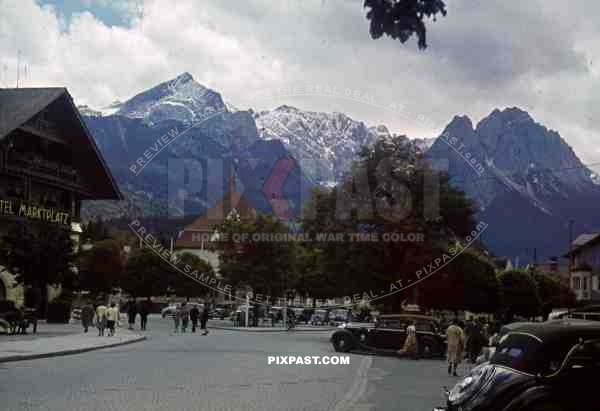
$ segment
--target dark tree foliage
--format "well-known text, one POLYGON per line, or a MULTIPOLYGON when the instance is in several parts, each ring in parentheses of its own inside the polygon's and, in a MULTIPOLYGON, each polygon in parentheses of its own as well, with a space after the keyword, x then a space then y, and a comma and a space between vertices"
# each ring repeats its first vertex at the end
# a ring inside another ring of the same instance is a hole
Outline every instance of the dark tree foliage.
POLYGON ((177 272, 175 268, 148 247, 133 249, 128 257, 124 272, 118 285, 126 292, 132 296, 137 297, 146 297, 166 295, 170 281, 177 272))
POLYGON ((498 277, 500 285, 500 293, 506 321, 512 321, 516 315, 527 318, 535 317, 541 314, 541 301, 538 289, 538 285, 532 275, 526 271, 512 270, 500 273, 498 277))
POLYGON ((105 240, 95 243, 91 249, 80 251, 78 258, 79 266, 77 280, 77 289, 89 291, 95 296, 114 292, 121 277, 124 267, 124 257, 121 245, 118 241, 112 240, 105 240))
POLYGON ((499 286, 494 267, 490 262, 470 250, 466 250, 458 255, 424 285, 421 290, 422 305, 434 309, 466 310, 478 313, 494 313, 499 307, 499 286))
POLYGON ((22 284, 40 286, 61 284, 64 279, 71 276, 75 259, 74 244, 67 228, 54 224, 33 224, 19 222, 13 225, 3 240, 4 263, 16 274, 16 281, 22 284))
MULTIPOLYGON (((306 209, 308 217, 302 222, 305 230, 314 240, 318 233, 343 233, 345 241, 313 241, 312 246, 320 250, 319 271, 324 284, 337 284, 335 296, 352 295, 372 290, 379 294, 382 290, 391 291, 391 283, 401 280, 414 279, 414 273, 441 256, 454 241, 457 236, 462 237, 474 229, 474 208, 462 192, 450 186, 447 177, 433 170, 411 147, 406 137, 401 136, 391 140, 379 140, 374 146, 365 148, 347 180, 330 191, 316 190, 306 209), (384 234, 408 235, 419 233, 424 241, 383 241, 384 234), (376 234, 378 241, 351 241, 348 235, 358 233, 376 234), (425 211, 439 193, 440 215, 436 219, 425 211), (440 181, 439 188, 434 194, 427 182, 440 181), (351 212, 339 208, 345 205, 353 205, 351 212)), ((387 298, 386 303, 397 305, 406 298, 407 292, 402 292, 387 298)))
POLYGON ((370 9, 367 13, 366 17, 370 22, 370 33, 373 39, 379 39, 384 33, 394 39, 399 39, 401 43, 405 43, 413 34, 417 34, 419 50, 427 48, 426 35, 426 30, 424 18, 431 18, 435 21, 438 14, 447 15, 445 2, 441 0, 365 0, 364 7, 370 9))
POLYGON ((288 232, 288 228, 274 217, 259 214, 255 222, 244 222, 234 219, 229 219, 218 227, 218 232, 222 233, 222 240, 213 244, 216 250, 220 252, 220 273, 225 277, 226 281, 234 286, 250 286, 255 294, 267 295, 271 297, 270 304, 278 302, 272 299, 283 298, 283 291, 293 287, 296 282, 296 243, 288 241, 253 241, 253 234, 281 235, 288 232), (247 235, 247 240, 239 241, 241 235, 247 235))
MULTIPOLYGON (((169 285, 169 291, 179 297, 184 297, 187 299, 206 296, 212 290, 205 285, 193 278, 177 270, 173 270, 170 274, 169 285)), ((210 264, 201 258, 188 252, 185 252, 178 256, 180 260, 176 266, 185 272, 184 266, 188 265, 190 267, 189 272, 196 270, 206 276, 213 278, 215 274, 210 264)))
POLYGON ((107 224, 99 217, 95 220, 91 220, 84 224, 82 232, 81 237, 84 241, 90 240, 93 242, 106 240, 106 239, 110 238, 109 231, 107 224))

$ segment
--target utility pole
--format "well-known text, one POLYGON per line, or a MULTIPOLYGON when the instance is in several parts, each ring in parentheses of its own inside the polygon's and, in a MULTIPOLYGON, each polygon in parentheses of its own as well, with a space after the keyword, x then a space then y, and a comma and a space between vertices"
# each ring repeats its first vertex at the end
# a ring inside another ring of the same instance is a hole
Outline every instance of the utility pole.
POLYGON ((17 73, 16 88, 19 88, 20 70, 20 59, 21 51, 19 48, 17 55, 17 73))
POLYGON ((571 287, 572 279, 572 262, 573 258, 572 253, 573 233, 573 229, 574 221, 575 220, 569 220, 569 254, 568 265, 569 283, 569 287, 571 287))

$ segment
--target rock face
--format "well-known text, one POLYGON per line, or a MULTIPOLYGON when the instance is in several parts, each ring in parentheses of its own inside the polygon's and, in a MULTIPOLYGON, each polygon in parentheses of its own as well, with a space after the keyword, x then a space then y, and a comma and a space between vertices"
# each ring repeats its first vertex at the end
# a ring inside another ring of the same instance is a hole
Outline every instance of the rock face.
MULTIPOLYGON (((262 190, 278 159, 290 159, 295 163, 285 181, 282 190, 297 215, 310 187, 317 184, 331 186, 348 168, 363 146, 371 144, 378 138, 391 139, 391 132, 383 125, 371 127, 344 114, 307 111, 285 105, 266 111, 238 110, 226 105, 220 93, 198 84, 188 72, 153 87, 124 102, 116 102, 101 110, 81 106, 82 114, 127 199, 123 204, 92 202, 84 206, 84 214, 101 214, 114 217, 125 213, 162 214, 198 214, 219 198, 228 184, 227 177, 215 180, 210 161, 222 161, 226 176, 231 165, 238 170, 238 182, 260 211, 272 212, 267 196, 262 190), (137 175, 129 169, 146 151, 155 149, 159 138, 176 130, 171 142, 137 175), (199 181, 199 192, 183 201, 182 192, 190 189, 189 174, 169 168, 169 160, 185 161, 187 166, 203 172, 194 174, 199 181)), ((538 258, 563 254, 568 246, 568 220, 575 220, 574 235, 600 229, 600 212, 596 206, 600 197, 600 178, 585 167, 560 135, 538 123, 525 111, 515 107, 493 111, 476 125, 466 116, 455 116, 438 139, 413 139, 410 144, 416 151, 425 152, 428 159, 435 159, 436 166, 447 170, 454 183, 464 189, 479 207, 479 218, 490 225, 483 234, 484 241, 497 255, 521 258, 522 263, 530 260, 536 247, 538 258)))
MULTIPOLYGON (((260 182, 252 179, 255 174, 267 181, 268 175, 266 165, 291 156, 280 141, 263 141, 259 136, 252 111, 230 110, 224 103, 220 94, 199 84, 186 72, 174 79, 160 84, 131 98, 123 103, 116 103, 102 112, 86 107, 82 114, 127 200, 119 205, 106 202, 90 202, 84 205, 84 214, 117 217, 127 213, 158 214, 182 214, 199 213, 219 199, 227 186, 231 165, 245 178, 239 180, 261 212, 270 212, 270 206, 260 188, 249 186, 260 182), (158 149, 162 150, 146 164, 143 172, 135 173, 129 168, 149 150, 153 155, 158 149), (183 162, 193 175, 192 177, 172 165, 178 161, 183 162), (247 167, 247 158, 259 159, 259 166, 253 169, 247 167), (182 191, 190 191, 199 188, 198 194, 188 195, 183 202, 182 191), (170 144, 160 144, 161 136, 170 135, 170 144)), ((296 164, 282 190, 298 208, 301 195, 311 188, 305 180, 301 185, 302 174, 296 164)))
POLYGON ((598 228, 585 223, 599 221, 600 213, 591 205, 600 199, 600 194, 594 173, 584 166, 568 144, 555 132, 534 121, 527 112, 514 107, 501 110, 496 109, 474 127, 470 119, 465 116, 456 116, 447 126, 442 134, 427 152, 427 158, 448 159, 448 171, 454 183, 462 187, 479 206, 481 219, 490 225, 483 238, 498 255, 520 256, 520 261, 530 261, 535 247, 538 257, 560 255, 568 249, 568 219, 576 220, 575 226, 580 232, 598 228))
POLYGON ((303 171, 315 182, 322 182, 337 179, 347 169, 349 162, 355 159, 363 146, 373 144, 378 137, 389 137, 390 133, 385 126, 369 127, 362 122, 356 121, 342 113, 326 113, 300 110, 294 107, 283 105, 272 110, 256 113, 254 116, 261 138, 265 140, 279 139, 295 158, 303 161, 303 171))

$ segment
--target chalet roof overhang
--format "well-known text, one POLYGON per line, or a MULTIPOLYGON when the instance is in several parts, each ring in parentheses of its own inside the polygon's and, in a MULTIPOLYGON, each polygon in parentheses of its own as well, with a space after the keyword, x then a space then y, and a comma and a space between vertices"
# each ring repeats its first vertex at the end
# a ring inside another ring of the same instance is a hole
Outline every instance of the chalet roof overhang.
POLYGON ((567 252, 564 256, 566 258, 570 257, 572 253, 572 255, 576 255, 585 249, 589 248, 596 245, 600 244, 600 233, 596 233, 592 234, 582 234, 574 240, 571 247, 571 251, 567 252))
MULTIPOLYGON (((50 108, 50 112, 55 114, 61 137, 72 152, 73 160, 79 169, 89 178, 93 188, 89 199, 123 200, 123 197, 96 144, 66 88, 9 88, 0 90, 0 143, 16 130, 21 128, 29 132, 31 120, 43 111, 50 108)), ((46 136, 40 131, 40 137, 52 139, 52 136, 46 136)))

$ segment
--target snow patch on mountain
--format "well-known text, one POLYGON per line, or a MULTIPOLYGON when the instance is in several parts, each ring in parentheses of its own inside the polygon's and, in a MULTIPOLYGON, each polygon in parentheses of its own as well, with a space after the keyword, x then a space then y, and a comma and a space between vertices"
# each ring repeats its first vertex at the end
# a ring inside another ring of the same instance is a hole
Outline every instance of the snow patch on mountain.
POLYGON ((358 155, 363 146, 372 144, 379 138, 387 138, 392 135, 385 126, 381 125, 373 127, 369 127, 362 122, 355 120, 340 112, 327 113, 301 110, 295 107, 287 105, 283 105, 271 110, 266 110, 253 114, 261 138, 265 140, 280 139, 296 159, 301 159, 303 171, 312 179, 319 181, 330 181, 341 176, 351 163, 358 155))
POLYGON ((153 123, 166 120, 192 121, 212 110, 213 112, 228 111, 220 94, 200 84, 194 80, 191 74, 185 72, 173 79, 162 83, 131 98, 121 105, 115 114, 133 118, 140 118, 153 123))

